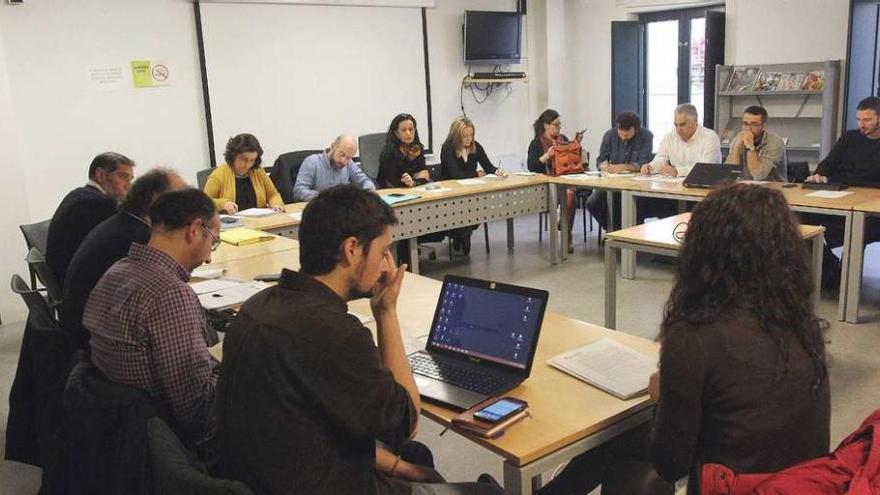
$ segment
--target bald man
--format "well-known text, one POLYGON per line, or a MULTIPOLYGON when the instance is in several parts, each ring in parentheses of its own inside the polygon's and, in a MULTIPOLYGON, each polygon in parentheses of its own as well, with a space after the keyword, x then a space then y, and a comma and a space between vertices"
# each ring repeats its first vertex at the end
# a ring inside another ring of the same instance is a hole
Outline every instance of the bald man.
POLYGON ((375 190, 375 186, 371 180, 351 158, 357 153, 357 143, 354 137, 347 135, 341 135, 334 140, 329 149, 322 153, 311 155, 304 160, 298 173, 294 187, 294 201, 308 201, 315 197, 320 192, 331 187, 342 184, 353 184, 365 190, 375 190))

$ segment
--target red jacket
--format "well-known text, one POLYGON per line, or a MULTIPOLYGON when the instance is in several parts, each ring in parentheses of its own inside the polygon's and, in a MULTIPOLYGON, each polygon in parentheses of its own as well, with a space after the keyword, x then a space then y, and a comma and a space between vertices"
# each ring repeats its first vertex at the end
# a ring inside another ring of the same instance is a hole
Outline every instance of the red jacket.
POLYGON ((846 494, 853 495, 880 495, 880 408, 868 417, 856 431, 842 441, 836 450, 829 455, 801 463, 776 473, 758 474, 737 474, 726 467, 718 464, 703 465, 700 494, 705 495, 743 495, 747 494, 772 495, 846 494))

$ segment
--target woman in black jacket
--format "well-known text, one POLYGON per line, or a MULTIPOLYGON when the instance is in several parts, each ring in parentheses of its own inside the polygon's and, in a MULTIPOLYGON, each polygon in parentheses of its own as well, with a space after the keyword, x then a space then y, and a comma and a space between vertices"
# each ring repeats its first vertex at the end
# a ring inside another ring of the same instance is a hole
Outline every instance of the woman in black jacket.
POLYGON ((377 176, 377 188, 400 187, 412 187, 426 183, 430 181, 430 177, 425 160, 424 148, 418 136, 416 120, 411 114, 401 113, 394 117, 389 126, 386 137, 386 143, 379 157, 379 170, 377 176))

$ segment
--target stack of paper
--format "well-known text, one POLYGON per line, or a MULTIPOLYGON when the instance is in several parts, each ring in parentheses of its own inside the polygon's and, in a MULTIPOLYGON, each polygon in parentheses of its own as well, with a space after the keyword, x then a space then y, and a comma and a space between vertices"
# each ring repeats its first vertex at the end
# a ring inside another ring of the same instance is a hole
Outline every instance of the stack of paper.
POLYGON ((200 303, 207 310, 219 310, 229 308, 240 304, 244 302, 252 296, 270 286, 271 285, 265 283, 256 281, 246 282, 240 282, 225 280, 212 280, 192 285, 204 284, 207 282, 214 282, 219 283, 214 287, 209 287, 203 286, 198 289, 205 291, 206 288, 215 288, 215 290, 199 293, 197 292, 200 303), (219 282, 225 282, 220 285, 219 282))
POLYGON ((646 392, 651 374, 657 370, 657 360, 640 353, 609 339, 601 339, 595 342, 551 358, 547 363, 617 397, 625 400, 646 392))
POLYGON ((220 235, 220 239, 225 242, 238 246, 250 244, 274 239, 275 236, 262 231, 241 227, 221 231, 220 235))
POLYGON ((243 217, 258 217, 269 216, 274 214, 277 212, 271 208, 250 208, 238 212, 237 215, 243 217))

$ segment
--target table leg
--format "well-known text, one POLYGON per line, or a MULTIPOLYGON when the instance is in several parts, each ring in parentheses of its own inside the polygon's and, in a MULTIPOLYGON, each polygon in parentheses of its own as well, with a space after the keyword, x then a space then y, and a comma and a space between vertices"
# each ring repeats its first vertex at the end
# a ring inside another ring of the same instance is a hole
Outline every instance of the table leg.
MULTIPOLYGON (((636 197, 632 191, 621 191, 621 228, 626 228, 634 226, 637 220, 636 209, 636 197)), ((635 272, 636 257, 634 251, 627 249, 621 249, 621 277, 625 279, 635 279, 635 272)))
MULTIPOLYGON (((567 208, 568 194, 568 187, 561 187, 558 193, 559 207, 558 209, 560 213, 559 218, 559 229, 561 240, 560 252, 562 261, 568 258, 568 252, 567 247, 571 241, 569 232, 567 226, 569 221, 567 208)), ((555 231, 554 224, 551 223, 550 228, 555 231)), ((576 211, 574 213, 576 216, 576 211)))
POLYGON ((822 266, 824 250, 824 235, 817 235, 812 240, 812 253, 811 251, 813 278, 813 293, 812 295, 814 311, 817 311, 821 298, 821 288, 822 266))
POLYGON ((557 230, 557 226, 560 220, 558 212, 559 196, 558 191, 559 187, 555 184, 549 184, 548 191, 549 191, 548 206, 548 235, 551 254, 551 264, 559 264, 559 240, 557 230))
MULTIPOLYGON (((607 208, 606 229, 606 233, 616 230, 617 228, 614 224, 614 196, 618 192, 611 190, 606 191, 607 208)), ((601 235, 601 232, 598 234, 601 235)))
POLYGON ((616 329, 616 294, 617 262, 617 248, 613 246, 612 241, 606 239, 605 253, 605 327, 611 329, 616 329))
POLYGON ((514 244, 515 240, 514 235, 514 218, 507 218, 507 244, 508 250, 514 250, 514 244))
POLYGON ((850 255, 852 248, 852 244, 851 240, 852 234, 852 212, 850 211, 845 217, 845 224, 843 248, 842 252, 840 285, 839 289, 838 312, 838 321, 845 321, 846 313, 847 300, 850 295, 847 291, 849 287, 848 282, 850 255))
POLYGON ((507 461, 503 463, 504 473, 504 488, 505 494, 512 495, 530 495, 542 486, 542 479, 540 474, 531 478, 522 470, 518 467, 507 461))
POLYGON ((418 243, 418 239, 419 238, 415 237, 407 240, 409 248, 410 267, 410 271, 415 274, 419 274, 419 266, 418 243))
POLYGON ((851 235, 849 251, 849 270, 846 301, 845 321, 849 323, 858 323, 861 287, 863 274, 864 254, 864 235, 866 220, 866 212, 854 211, 853 215, 851 235))

